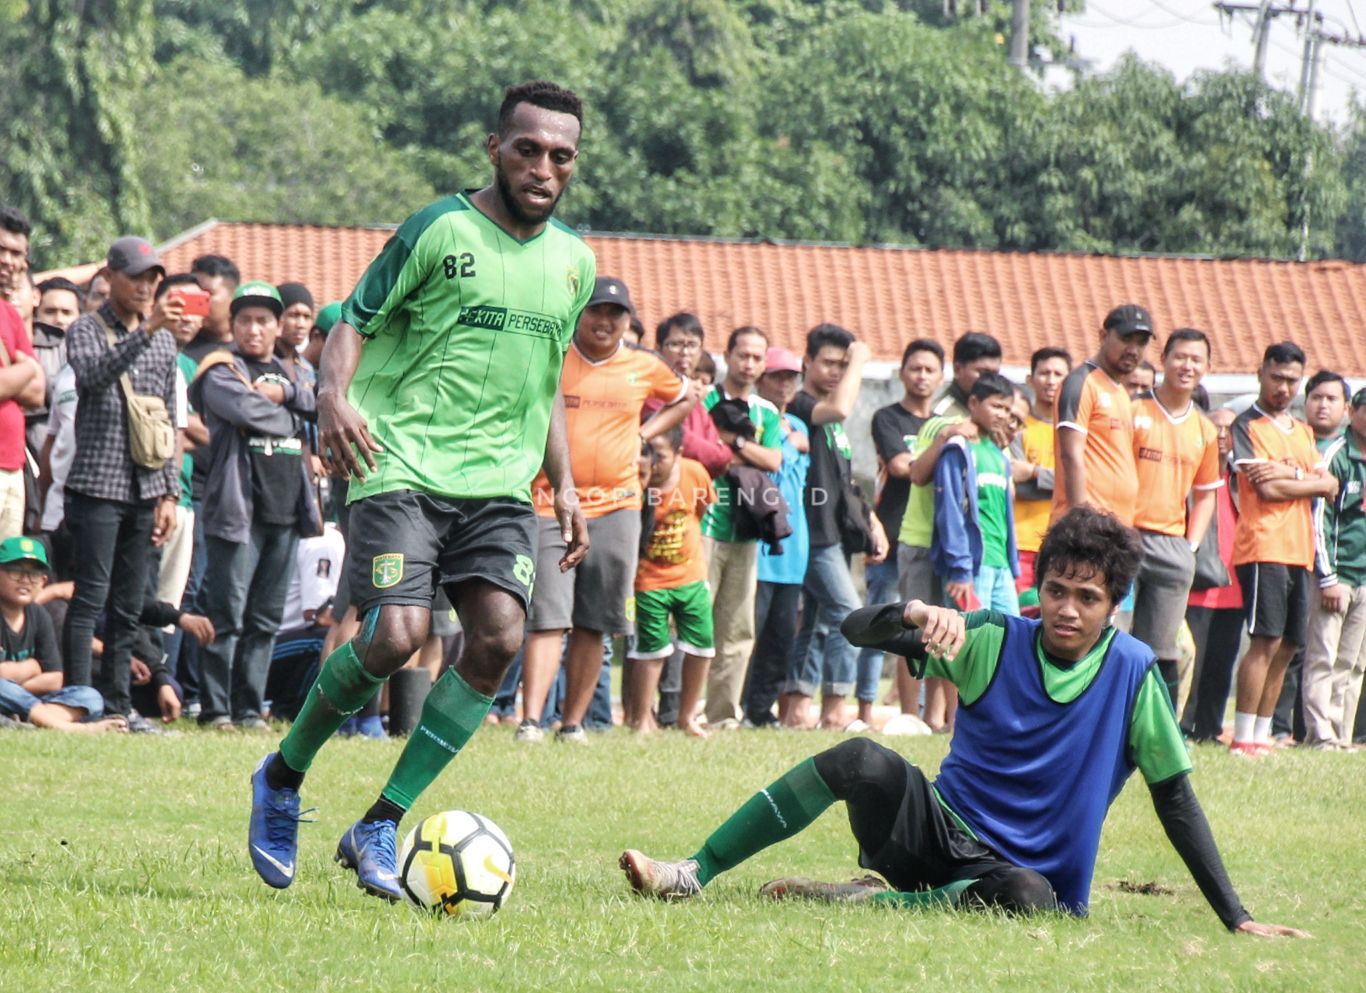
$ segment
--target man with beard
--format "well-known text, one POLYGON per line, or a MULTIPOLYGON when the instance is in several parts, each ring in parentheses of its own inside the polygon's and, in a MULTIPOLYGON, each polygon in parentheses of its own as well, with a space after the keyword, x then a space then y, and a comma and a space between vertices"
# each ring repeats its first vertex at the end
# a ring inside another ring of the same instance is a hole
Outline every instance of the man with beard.
POLYGON ((406 219, 349 296, 323 350, 317 404, 322 452, 332 467, 350 476, 350 595, 361 619, 360 633, 329 655, 290 732, 253 774, 249 846, 252 863, 266 884, 283 889, 295 878, 300 785, 315 755, 341 724, 423 645, 429 631, 433 595, 440 584, 457 608, 466 638, 462 657, 433 686, 405 748, 375 804, 337 843, 337 858, 370 894, 397 901, 396 836, 398 821, 482 724, 520 642, 535 578, 537 519, 531 500, 531 481, 545 465, 566 550, 558 568, 573 569, 587 550, 587 530, 570 473, 560 381, 564 355, 597 278, 595 256, 574 231, 551 216, 576 166, 583 111, 578 96, 549 82, 531 82, 508 89, 486 146, 495 181, 485 188, 444 198, 406 219))
POLYGON ((1133 525, 1137 495, 1137 473, 1133 445, 1133 419, 1129 394, 1122 380, 1138 366, 1153 335, 1152 318, 1142 306, 1127 304, 1112 309, 1103 322, 1098 352, 1067 375, 1057 396, 1055 424, 1056 467, 1051 520, 1056 521, 1072 506, 1087 505, 1112 513, 1127 525, 1133 525))

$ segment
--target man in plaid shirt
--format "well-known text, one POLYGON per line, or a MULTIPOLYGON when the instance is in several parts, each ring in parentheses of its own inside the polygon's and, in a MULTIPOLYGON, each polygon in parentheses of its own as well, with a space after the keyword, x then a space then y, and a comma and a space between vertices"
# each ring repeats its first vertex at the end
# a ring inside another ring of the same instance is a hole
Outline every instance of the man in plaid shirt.
POLYGON ((163 397, 169 411, 175 411, 177 347, 169 328, 179 320, 184 303, 172 293, 153 304, 155 289, 165 272, 152 245, 131 235, 114 241, 100 274, 108 279, 111 295, 97 313, 81 316, 67 332, 68 360, 75 374, 79 403, 76 421, 76 454, 66 482, 66 518, 77 554, 74 565, 75 590, 62 636, 67 685, 90 685, 95 624, 108 599, 109 613, 98 685, 110 714, 130 714, 130 660, 145 588, 150 546, 163 543, 173 528, 179 491, 178 458, 152 470, 134 463, 130 453, 127 413, 121 378, 126 373, 134 393, 163 397), (111 346, 104 326, 114 333, 111 346), (110 597, 111 577, 117 577, 110 597))

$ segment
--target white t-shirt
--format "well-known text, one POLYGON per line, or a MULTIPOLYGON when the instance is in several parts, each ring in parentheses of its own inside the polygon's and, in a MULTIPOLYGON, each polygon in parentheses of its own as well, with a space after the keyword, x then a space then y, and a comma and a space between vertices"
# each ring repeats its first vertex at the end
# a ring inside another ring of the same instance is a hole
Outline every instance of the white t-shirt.
POLYGON ((323 535, 302 539, 298 542, 296 554, 296 567, 288 588, 281 628, 282 632, 298 630, 311 626, 304 616, 304 611, 316 611, 336 593, 345 550, 345 540, 335 524, 326 523, 323 535))
POLYGON ((64 518, 64 484, 73 463, 76 451, 75 423, 78 400, 75 372, 67 363, 59 371, 54 381, 47 433, 53 440, 50 456, 50 464, 53 481, 48 491, 40 526, 44 532, 56 531, 64 518))

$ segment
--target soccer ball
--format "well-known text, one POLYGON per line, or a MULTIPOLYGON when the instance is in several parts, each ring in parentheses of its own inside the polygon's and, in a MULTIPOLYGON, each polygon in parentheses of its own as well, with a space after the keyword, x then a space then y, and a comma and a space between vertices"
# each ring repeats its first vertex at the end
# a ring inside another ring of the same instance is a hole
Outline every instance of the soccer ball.
POLYGON ((515 861, 511 845, 502 830, 488 818, 461 809, 430 815, 409 832, 403 842, 399 857, 400 883, 408 899, 418 909, 447 916, 482 917, 491 915, 504 905, 515 882, 515 861))

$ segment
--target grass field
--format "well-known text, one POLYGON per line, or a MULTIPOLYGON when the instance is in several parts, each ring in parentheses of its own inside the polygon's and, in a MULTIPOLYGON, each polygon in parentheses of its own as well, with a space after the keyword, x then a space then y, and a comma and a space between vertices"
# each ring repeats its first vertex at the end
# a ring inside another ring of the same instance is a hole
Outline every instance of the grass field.
MULTIPOLYGON (((1366 890, 1366 756, 1295 752, 1258 764, 1232 759, 1221 749, 1197 750, 1195 783, 1243 901, 1257 917, 1313 931, 1312 941, 1261 941, 1225 933, 1168 845, 1137 776, 1116 803, 1105 828, 1089 919, 1010 920, 984 915, 761 903, 754 890, 773 876, 798 873, 839 879, 858 874, 842 807, 835 807, 805 833, 717 880, 698 901, 673 906, 644 902, 628 894, 615 859, 625 846, 668 857, 690 854, 714 825, 756 789, 837 737, 815 733, 740 732, 697 742, 673 734, 642 740, 617 732, 594 739, 591 747, 517 746, 506 727, 484 730, 420 803, 417 815, 460 806, 489 815, 508 832, 518 855, 518 883, 506 910, 484 923, 432 920, 363 895, 330 859, 337 837, 372 799, 400 748, 399 742, 335 741, 320 755, 304 792, 305 806, 318 805, 317 823, 302 828, 298 878, 292 889, 276 893, 258 882, 246 858, 247 776, 274 739, 187 733, 171 739, 9 733, 0 738, 0 791, 9 798, 0 849, 0 990, 380 990, 882 990, 910 985, 939 990, 1243 990, 1327 993, 1362 989, 1362 895, 1366 890), (1155 883, 1157 894, 1127 893, 1119 884, 1155 883)), ((925 768, 936 767, 946 750, 943 739, 887 739, 925 768)))

